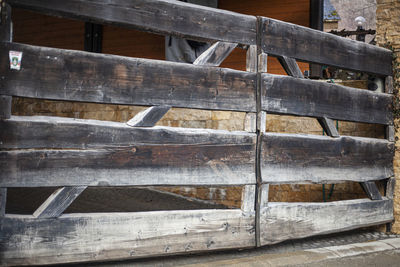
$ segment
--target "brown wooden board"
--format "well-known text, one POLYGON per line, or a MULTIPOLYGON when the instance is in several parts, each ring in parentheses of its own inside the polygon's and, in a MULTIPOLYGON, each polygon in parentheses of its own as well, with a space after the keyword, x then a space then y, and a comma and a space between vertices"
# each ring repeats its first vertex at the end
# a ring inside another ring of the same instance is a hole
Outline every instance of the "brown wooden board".
POLYGON ((339 232, 369 226, 383 224, 393 220, 393 201, 386 198, 382 200, 376 200, 362 199, 341 201, 325 203, 287 203, 271 202, 261 210, 261 241, 262 245, 272 244, 280 242, 285 240, 301 238, 317 235, 339 232))
POLYGON ((275 56, 285 56, 304 61, 323 64, 345 69, 365 72, 387 76, 392 74, 392 51, 371 45, 362 42, 351 40, 331 34, 301 26, 268 18, 262 18, 262 27, 261 44, 264 52, 275 56))
POLYGON ((171 62, 106 55, 77 51, 38 47, 13 43, 2 43, 0 47, 0 72, 4 78, 0 79, 0 94, 28 97, 75 101, 137 105, 164 105, 178 107, 246 111, 255 111, 255 94, 256 74, 226 69, 171 62), (10 70, 9 66, 8 55, 9 50, 19 51, 23 52, 21 70, 10 70))
POLYGON ((329 83, 278 75, 262 74, 262 95, 261 100, 262 109, 271 113, 315 117, 327 117, 333 119, 370 123, 389 124, 393 124, 392 103, 392 95, 383 93, 372 92, 367 90, 357 89, 329 83))
POLYGON ((388 178, 393 175, 393 166, 392 161, 394 149, 394 144, 383 139, 378 139, 344 136, 333 138, 324 136, 310 135, 266 133, 262 138, 261 159, 261 169, 262 181, 266 183, 337 183, 345 181, 355 181, 362 182, 388 178))
POLYGON ((193 39, 210 40, 217 40, 245 44, 255 44, 256 40, 256 17, 182 2, 171 0, 133 0, 129 1, 113 0, 106 1, 98 0, 87 1, 85 0, 71 0, 67 1, 51 0, 11 0, 7 1, 13 6, 38 11, 45 14, 94 22, 100 24, 108 24, 127 27, 141 30, 193 39))
POLYGON ((0 234, 0 261, 2 265, 29 265, 67 263, 90 261, 104 261, 126 259, 200 251, 206 251, 220 249, 253 247, 255 242, 254 233, 254 216, 243 216, 241 210, 183 210, 177 211, 141 212, 137 213, 118 213, 66 214, 54 219, 36 219, 31 216, 11 215, 0 219, 2 230, 0 234))
POLYGON ((153 185, 247 184, 255 183, 255 134, 239 132, 161 127, 147 128, 131 127, 121 123, 42 117, 13 117, 9 120, 0 122, 5 131, 1 131, 1 148, 19 148, 18 150, 0 151, 0 187, 77 186, 81 185, 102 186, 153 185))

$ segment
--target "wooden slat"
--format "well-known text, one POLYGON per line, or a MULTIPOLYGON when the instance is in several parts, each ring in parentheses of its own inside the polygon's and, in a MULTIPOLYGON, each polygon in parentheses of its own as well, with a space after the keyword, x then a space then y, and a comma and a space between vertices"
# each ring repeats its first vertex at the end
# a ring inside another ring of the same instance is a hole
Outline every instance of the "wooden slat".
POLYGON ((59 217, 72 203, 87 187, 85 186, 80 186, 76 187, 63 187, 56 190, 53 194, 49 196, 46 200, 33 214, 34 217, 39 218, 50 218, 59 217))
POLYGON ((337 183, 345 181, 355 181, 362 182, 387 178, 393 176, 393 167, 392 160, 394 148, 394 144, 383 139, 377 139, 342 136, 338 138, 332 138, 324 136, 310 135, 284 134, 268 133, 263 136, 261 152, 261 171, 263 182, 272 183, 337 183))
POLYGON ((394 195, 396 180, 396 178, 392 177, 390 178, 389 178, 386 185, 385 196, 389 199, 393 199, 394 195))
POLYGON ((334 121, 326 117, 321 117, 323 118, 318 118, 318 122, 319 122, 321 126, 324 130, 327 135, 333 137, 338 137, 340 136, 336 127, 334 124, 334 121))
POLYGON ((12 103, 12 97, 10 96, 4 95, 0 95, 0 120, 5 119, 9 119, 11 115, 12 103))
POLYGON ((213 40, 218 40, 243 44, 255 44, 256 40, 256 17, 236 13, 172 0, 133 0, 129 1, 113 0, 104 1, 102 0, 94 0, 90 1, 82 0, 70 0, 66 2, 57 0, 10 0, 8 1, 12 6, 25 8, 50 15, 60 16, 94 22, 100 24, 108 24, 126 27, 158 33, 177 36, 190 39, 213 40))
POLYGON ((294 239, 323 234, 332 233, 385 223, 393 220, 393 201, 386 198, 382 200, 372 201, 368 199, 349 200, 343 201, 324 203, 269 203, 267 207, 261 210, 261 228, 262 230, 261 241, 263 245, 278 243, 285 240, 294 239))
POLYGON ((364 43, 348 39, 320 31, 276 20, 268 18, 262 18, 262 29, 261 44, 264 52, 275 56, 285 56, 299 60, 333 66, 340 68, 377 74, 382 75, 391 75, 392 71, 392 51, 364 43))
POLYGON ((220 42, 216 42, 211 46, 196 59, 193 63, 194 65, 209 66, 219 66, 230 54, 236 47, 238 43, 220 42))
POLYGON ((6 41, 8 42, 12 40, 12 32, 11 13, 11 8, 9 4, 7 4, 3 1, 4 2, 0 3, 2 5, 0 8, 1 12, 0 13, 0 41, 6 41))
POLYGON ((7 188, 0 188, 0 217, 3 217, 5 215, 6 209, 7 192, 7 188))
POLYGON ((382 197, 377 186, 376 186, 375 182, 371 181, 367 181, 369 182, 364 182, 360 183, 360 184, 367 195, 371 200, 382 200, 382 197))
POLYGON ((0 262, 4 265, 23 265, 69 263, 75 262, 129 259, 144 257, 221 249, 254 247, 254 216, 243 216, 241 210, 183 210, 181 211, 167 211, 128 213, 66 214, 56 219, 37 219, 27 216, 10 216, 0 219, 2 230, 0 234, 0 262))
POLYGON ((153 106, 135 115, 135 117, 128 121, 127 125, 134 127, 152 127, 170 110, 170 106, 153 106))
POLYGON ((280 63, 284 69, 286 73, 290 76, 297 78, 304 78, 304 76, 295 59, 284 56, 279 56, 278 59, 280 63))
POLYGON ((246 111, 255 111, 255 94, 256 74, 228 69, 212 68, 180 63, 106 55, 76 51, 47 48, 11 43, 0 44, 0 71, 5 78, 0 80, 0 94, 28 97, 75 101, 137 105, 164 105, 178 107, 246 111), (22 66, 20 71, 13 71, 9 69, 8 50, 23 51, 22 66))
POLYGON ((195 185, 218 184, 255 184, 255 149, 256 135, 251 133, 161 127, 147 128, 132 128, 123 123, 118 123, 43 117, 13 117, 9 120, 0 122, 5 131, 1 131, 1 148, 17 148, 21 150, 0 151, 0 186, 18 187, 53 186, 70 186, 89 185, 93 186, 160 185, 172 184, 176 185, 191 184, 195 185), (27 148, 37 148, 32 150, 27 148))
POLYGON ((370 123, 391 124, 393 119, 392 110, 392 96, 388 94, 371 92, 367 90, 357 89, 329 83, 322 82, 277 75, 262 74, 262 109, 268 112, 282 114, 286 114, 315 117, 327 117, 333 119, 370 123))
POLYGON ((249 214, 255 214, 255 204, 256 198, 255 200, 256 190, 256 185, 245 185, 242 190, 241 207, 241 209, 244 213, 249 214))

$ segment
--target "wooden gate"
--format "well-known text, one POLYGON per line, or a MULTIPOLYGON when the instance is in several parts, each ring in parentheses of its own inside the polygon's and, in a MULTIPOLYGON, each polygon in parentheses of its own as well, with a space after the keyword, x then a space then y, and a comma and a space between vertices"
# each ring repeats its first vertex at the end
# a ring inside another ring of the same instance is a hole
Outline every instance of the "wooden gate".
POLYGON ((1 97, 0 144, 0 187, 1 205, 0 262, 4 265, 46 264, 123 259, 219 249, 255 247, 308 236, 336 232, 393 221, 393 134, 392 99, 390 82, 392 53, 388 50, 303 27, 267 18, 244 15, 170 0, 91 0, 8 0, 6 6, 3 0, 0 39, 0 93, 1 97), (10 6, 28 9, 46 14, 126 27, 198 40, 216 42, 193 65, 33 46, 12 42, 10 6), (62 212, 88 187, 115 186, 151 186, 156 185, 244 185, 242 209, 68 214, 62 212), (56 100, 151 106, 127 123, 40 116, 11 116, 11 101, 13 96, 56 100), (255 116, 256 128, 248 132, 232 132, 204 129, 189 129, 153 126, 172 107, 246 112, 255 116), (343 181, 360 181, 371 198, 323 203, 268 203, 269 184, 336 183, 343 181), (305 79, 295 60, 309 62, 373 74, 387 81, 385 94, 305 79), (60 187, 31 215, 5 214, 6 190, 13 187, 60 187), (329 136, 269 133, 265 131, 265 113, 294 115, 317 118, 329 136), (339 136, 331 119, 387 125, 387 139, 339 136), (247 72, 217 67, 237 45, 247 49, 247 72), (291 77, 267 74, 266 55, 277 57, 291 77), (386 195, 382 197, 373 181, 387 179, 386 195))

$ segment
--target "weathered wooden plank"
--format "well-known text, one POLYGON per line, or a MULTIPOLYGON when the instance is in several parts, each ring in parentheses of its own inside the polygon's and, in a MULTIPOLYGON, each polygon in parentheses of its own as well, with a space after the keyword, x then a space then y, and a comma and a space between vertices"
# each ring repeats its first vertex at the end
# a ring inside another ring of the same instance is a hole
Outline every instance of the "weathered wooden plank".
POLYGON ((304 76, 295 59, 284 56, 279 56, 278 59, 280 63, 284 69, 286 73, 290 76, 297 78, 304 78, 304 76))
POLYGON ((138 105, 162 105, 180 107, 245 111, 255 111, 255 93, 256 75, 248 72, 202 66, 195 66, 190 64, 124 57, 76 51, 47 48, 11 43, 2 43, 0 47, 0 71, 5 78, 0 80, 0 94, 28 97, 75 101, 138 105), (22 51, 23 55, 21 71, 14 71, 9 69, 8 50, 22 51))
POLYGON ((330 119, 326 117, 321 117, 323 118, 318 118, 318 121, 324 130, 327 135, 333 137, 338 137, 340 136, 336 127, 334 124, 333 120, 330 119))
POLYGON ((385 92, 389 94, 392 94, 393 92, 393 76, 387 76, 385 79, 385 92))
POLYGON ((12 97, 10 96, 4 95, 0 95, 0 120, 7 119, 8 119, 11 117, 12 101, 12 97))
POLYGON ((2 230, 0 234, 0 262, 4 265, 29 265, 67 263, 90 261, 104 261, 135 258, 221 249, 254 247, 254 216, 243 216, 241 210, 183 210, 181 211, 167 211, 128 213, 118 213, 66 214, 54 219, 38 219, 27 216, 9 216, 0 219, 2 230))
POLYGON ((132 128, 123 123, 118 123, 43 117, 11 117, 11 120, 1 121, 1 148, 18 148, 23 150, 0 151, 0 188, 4 185, 21 187, 42 186, 70 186, 91 185, 95 186, 120 185, 141 185, 192 184, 196 185, 215 184, 255 184, 255 149, 256 135, 250 133, 209 130, 160 127, 148 128, 132 128))
POLYGON ((72 203, 88 186, 79 186, 77 187, 63 187, 56 190, 53 194, 49 196, 46 200, 33 214, 34 217, 39 218, 52 218, 59 217, 72 203))
POLYGON ((368 182, 364 182, 360 183, 360 184, 367 195, 371 200, 382 200, 382 197, 379 191, 379 190, 376 185, 375 182, 371 181, 366 181, 368 182))
POLYGON ((386 185, 385 196, 389 199, 393 199, 394 195, 396 181, 395 177, 390 177, 392 178, 389 178, 386 185))
POLYGON ((222 42, 218 41, 211 46, 203 53, 193 62, 194 65, 209 66, 219 66, 230 54, 237 46, 237 43, 222 42))
POLYGON ((246 55, 246 71, 251 72, 257 72, 258 68, 258 64, 257 59, 258 61, 257 46, 255 45, 250 45, 247 50, 246 55))
POLYGON ((268 18, 262 18, 262 26, 261 45, 264 52, 276 56, 285 56, 299 60, 333 66, 340 68, 377 74, 382 75, 391 75, 392 71, 392 51, 364 43, 348 39, 320 31, 268 18))
POLYGON ((3 1, 4 2, 0 2, 1 7, 0 8, 0 41, 6 41, 8 42, 12 40, 12 30, 11 13, 11 9, 10 5, 6 3, 3 1))
POLYGON ((261 210, 261 228, 262 230, 261 241, 263 245, 278 243, 285 240, 294 239, 323 234, 332 233, 385 223, 393 220, 393 201, 386 199, 373 201, 367 199, 350 200, 324 203, 269 203, 267 207, 261 210))
POLYGON ((342 136, 338 138, 332 138, 324 136, 288 134, 267 133, 262 137, 261 160, 261 173, 263 182, 272 183, 338 183, 344 181, 355 181, 362 182, 387 178, 393 176, 393 167, 392 160, 394 149, 394 144, 383 139, 376 139, 356 137, 342 136))
POLYGON ((389 125, 385 127, 385 137, 388 141, 393 142, 395 141, 395 132, 394 127, 393 125, 389 125))
POLYGON ((152 127, 170 110, 170 106, 153 106, 135 115, 132 119, 127 122, 127 125, 134 127, 152 127))
POLYGON ((245 185, 242 190, 241 207, 241 209, 244 213, 249 214, 255 214, 256 191, 256 185, 245 185))
POLYGON ((333 119, 371 123, 387 124, 391 124, 393 119, 392 110, 392 96, 388 94, 373 92, 366 90, 352 88, 330 83, 327 83, 305 79, 298 79, 286 76, 262 74, 262 109, 268 112, 282 114, 286 114, 315 117, 327 117, 333 119))
POLYGON ((5 215, 6 209, 7 193, 7 188, 0 188, 0 217, 3 217, 5 215))
POLYGON ((261 73, 267 73, 268 69, 268 55, 265 53, 260 53, 258 56, 258 72, 261 73))
POLYGON ((218 9, 171 0, 133 0, 129 1, 113 0, 106 1, 100 0, 84 1, 86 0, 71 0, 67 2, 55 0, 10 0, 8 1, 12 6, 25 8, 50 15, 60 16, 94 22, 100 24, 108 24, 126 27, 158 33, 177 36, 190 39, 215 40, 245 44, 255 44, 256 40, 256 17, 222 10, 218 9))

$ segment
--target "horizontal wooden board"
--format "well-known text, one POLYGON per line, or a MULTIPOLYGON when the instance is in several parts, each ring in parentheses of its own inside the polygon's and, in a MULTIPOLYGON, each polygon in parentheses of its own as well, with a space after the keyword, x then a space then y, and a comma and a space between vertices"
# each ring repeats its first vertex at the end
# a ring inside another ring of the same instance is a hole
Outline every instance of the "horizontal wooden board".
POLYGON ((262 18, 261 23, 261 44, 263 52, 276 56, 285 56, 304 61, 323 64, 345 69, 353 70, 388 76, 392 74, 392 52, 389 50, 357 41, 351 40, 331 34, 301 26, 276 20, 268 18, 262 18))
POLYGON ((12 215, 0 219, 2 230, 0 234, 0 262, 4 265, 18 265, 51 264, 90 261, 104 261, 144 257, 220 249, 253 247, 255 242, 254 233, 254 218, 250 216, 243 216, 241 210, 196 210, 194 211, 168 211, 129 213, 119 213, 67 214, 55 219, 35 219, 30 216, 12 215))
POLYGON ((0 81, 0 94, 27 97, 74 101, 136 105, 162 105, 192 108, 246 111, 255 111, 255 94, 256 74, 234 70, 163 61, 123 57, 76 51, 41 47, 12 43, 2 43, 0 47, 0 72, 3 77, 0 81), (20 71, 10 70, 8 54, 10 50, 23 52, 20 71))
POLYGON ((86 185, 97 186, 158 185, 176 185, 191 184, 195 185, 218 184, 248 184, 255 183, 255 149, 256 135, 251 133, 160 127, 148 128, 130 127, 121 123, 42 117, 14 117, 0 123, 5 130, 1 132, 1 149, 19 148, 16 150, 0 151, 0 186, 11 187, 70 186, 86 185))
POLYGON ((316 235, 332 233, 375 225, 383 224, 393 220, 393 201, 385 198, 382 200, 376 200, 362 199, 341 201, 325 203, 288 203, 270 202, 267 206, 262 208, 260 221, 261 231, 261 241, 262 245, 272 244, 280 242, 285 240, 302 238, 316 235))
POLYGON ((393 162, 394 144, 383 139, 378 139, 344 136, 333 138, 325 136, 309 135, 288 134, 267 133, 262 137, 261 152, 261 169, 262 181, 268 183, 337 183, 345 181, 355 181, 362 182, 388 178, 393 175, 393 162))
POLYGON ((103 1, 101 0, 70 0, 66 2, 57 0, 9 0, 8 2, 14 7, 18 7, 36 11, 46 14, 89 21, 101 24, 109 24, 169 35, 173 35, 191 39, 212 40, 217 40, 245 44, 256 44, 256 17, 187 3, 171 0, 132 0, 128 1, 114 0, 103 1))
POLYGON ((392 95, 347 87, 330 83, 315 81, 307 79, 298 79, 286 76, 262 74, 262 109, 271 113, 316 117, 325 117, 333 119, 370 123, 389 124, 393 124, 392 105, 392 95))

